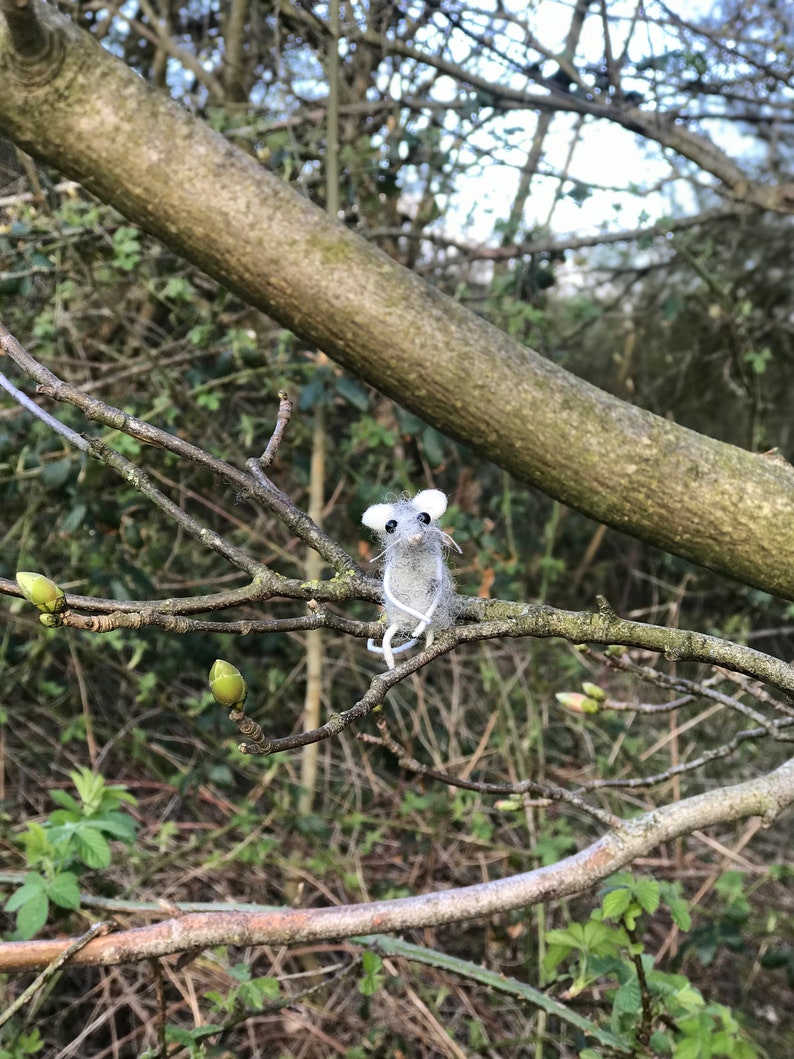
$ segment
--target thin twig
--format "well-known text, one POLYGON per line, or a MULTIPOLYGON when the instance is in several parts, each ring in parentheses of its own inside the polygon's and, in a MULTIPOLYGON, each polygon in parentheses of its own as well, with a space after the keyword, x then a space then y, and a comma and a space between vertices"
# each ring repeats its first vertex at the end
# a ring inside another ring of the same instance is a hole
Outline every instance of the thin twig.
MULTIPOLYGON (((89 451, 89 443, 86 438, 71 429, 38 405, 26 394, 13 385, 5 375, 0 372, 0 386, 21 406, 25 408, 52 430, 52 431, 66 440, 74 447, 86 453, 89 451)), ((0 347, 2 344, 2 325, 0 325, 0 347)))
POLYGON ((107 921, 99 921, 91 926, 89 930, 75 940, 51 962, 17 998, 14 1002, 0 1014, 0 1027, 6 1024, 46 983, 73 956, 96 937, 107 934, 116 928, 114 923, 107 921))
POLYGON ((565 802, 593 817, 609 828, 619 826, 620 818, 587 803, 577 794, 558 787, 552 787, 529 780, 521 781, 511 784, 497 784, 461 779, 423 764, 411 757, 392 735, 385 717, 379 717, 376 723, 381 738, 359 733, 358 737, 360 741, 382 746, 395 756, 400 766, 421 776, 458 788, 488 795, 516 795, 531 794, 547 803, 565 802))
MULTIPOLYGON (((602 663, 633 675, 649 683, 683 693, 694 698, 706 698, 738 712, 767 729, 769 735, 776 739, 781 738, 774 723, 769 721, 760 713, 736 697, 727 695, 703 683, 664 673, 650 667, 639 665, 626 656, 616 657, 607 655, 597 656, 594 652, 588 651, 590 657, 599 659, 602 663)), ((793 711, 783 706, 784 711, 790 715, 793 711)), ((774 703, 770 696, 768 702, 774 703)), ((605 709, 610 707, 604 703, 605 709)))
MULTIPOLYGON (((729 741, 716 748, 705 752, 697 758, 670 768, 662 772, 646 777, 637 777, 630 779, 601 779, 589 781, 580 785, 576 790, 580 793, 603 789, 643 789, 661 784, 676 776, 694 771, 715 760, 726 758, 736 750, 740 744, 748 740, 764 738, 769 735, 767 726, 741 730, 729 741)), ((771 723, 778 728, 789 728, 794 725, 794 719, 785 718, 771 723)))
MULTIPOLYGON (((78 407, 86 418, 128 435, 148 445, 162 449, 206 467, 216 476, 236 489, 240 498, 258 501, 278 516, 280 520, 306 544, 316 550, 337 572, 364 586, 368 580, 361 573, 354 558, 345 551, 338 542, 325 533, 263 474, 259 460, 249 461, 249 472, 254 466, 260 472, 252 476, 196 446, 96 398, 91 397, 65 382, 30 355, 0 322, 0 346, 17 365, 38 383, 37 392, 58 401, 64 401, 78 407)), ((375 598, 370 592, 365 598, 375 598)))
POLYGON ((275 459, 285 431, 289 423, 293 406, 285 390, 278 390, 279 406, 275 428, 263 454, 260 458, 260 463, 263 469, 269 467, 275 459))
MULTIPOLYGON (((179 635, 198 632, 227 633, 243 636, 312 631, 325 628, 361 639, 377 636, 382 630, 382 623, 357 621, 312 605, 313 600, 309 599, 310 613, 306 615, 273 619, 243 619, 232 621, 213 621, 196 619, 156 610, 156 603, 142 611, 116 612, 100 615, 84 615, 69 609, 73 598, 67 595, 67 609, 60 614, 60 625, 98 634, 104 634, 119 628, 130 629, 154 627, 179 635)), ((242 602, 255 602, 261 595, 252 598, 242 602)))

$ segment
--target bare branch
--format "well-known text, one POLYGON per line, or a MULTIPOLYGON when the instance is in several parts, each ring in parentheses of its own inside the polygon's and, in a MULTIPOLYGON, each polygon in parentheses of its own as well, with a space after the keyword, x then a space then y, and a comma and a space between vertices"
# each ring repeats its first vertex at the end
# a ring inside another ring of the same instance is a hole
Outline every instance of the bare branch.
POLYGON ((501 261, 541 253, 558 253, 604 245, 610 245, 650 238, 662 238, 673 233, 724 220, 735 220, 748 211, 738 206, 725 206, 686 217, 667 220, 650 225, 613 232, 605 232, 589 235, 553 236, 500 246, 472 245, 433 231, 422 231, 414 233, 402 228, 389 228, 375 229, 367 234, 371 239, 387 236, 424 240, 434 245, 456 250, 468 260, 480 260, 501 261))
MULTIPOLYGON (((208 453, 203 449, 100 400, 86 395, 62 380, 32 357, 0 322, 0 346, 17 365, 38 383, 37 392, 55 400, 67 402, 79 408, 87 418, 124 433, 148 445, 164 449, 180 457, 207 467, 212 473, 239 490, 241 498, 250 498, 260 501, 309 546, 315 549, 336 571, 363 587, 366 581, 353 558, 332 538, 325 533, 264 475, 258 461, 249 461, 250 475, 208 453)), ((165 511, 176 519, 171 502, 140 472, 140 476, 131 475, 129 462, 99 442, 85 439, 71 432, 61 424, 58 432, 93 457, 108 464, 165 511)), ((235 565, 257 576, 272 577, 266 567, 251 560, 239 550, 227 545, 236 556, 235 565)), ((184 528, 200 539, 198 523, 182 522, 184 528)), ((284 415, 281 402, 279 415, 284 415)))
POLYGON ((282 439, 292 413, 292 403, 289 399, 286 391, 282 390, 278 392, 279 402, 279 407, 276 424, 272 435, 260 460, 262 468, 268 468, 275 459, 282 439))
POLYGON ((429 779, 436 780, 446 785, 488 795, 531 795, 545 804, 560 802, 566 803, 610 827, 620 826, 620 818, 587 803, 578 794, 559 787, 554 787, 528 780, 507 784, 492 783, 461 779, 427 766, 410 756, 390 732, 387 720, 381 716, 376 722, 380 737, 359 733, 359 741, 382 746, 396 757, 400 767, 429 779))
MULTIPOLYGON (((752 729, 746 729, 737 733, 733 738, 720 746, 705 752, 696 758, 646 777, 636 777, 629 779, 599 779, 586 782, 576 788, 576 792, 582 794, 601 789, 646 789, 667 782, 673 777, 696 771, 712 761, 726 758, 735 752, 743 742, 763 738, 770 734, 766 726, 760 726, 752 729)), ((783 729, 791 729, 794 724, 794 720, 786 719, 774 722, 773 727, 778 730, 783 729)))

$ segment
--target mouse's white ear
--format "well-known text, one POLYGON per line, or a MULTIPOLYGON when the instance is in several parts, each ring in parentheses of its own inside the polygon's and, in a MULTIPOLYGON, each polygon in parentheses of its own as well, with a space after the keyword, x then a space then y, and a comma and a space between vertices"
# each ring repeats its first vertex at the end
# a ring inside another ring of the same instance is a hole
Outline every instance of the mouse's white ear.
POLYGON ((366 509, 362 516, 362 523, 369 528, 377 532, 384 533, 386 522, 394 518, 394 505, 386 503, 382 503, 373 505, 366 509))
POLYGON ((441 517, 446 510, 448 501, 446 495, 439 490, 434 489, 422 490, 413 498, 412 502, 419 510, 427 513, 430 517, 434 521, 441 517))

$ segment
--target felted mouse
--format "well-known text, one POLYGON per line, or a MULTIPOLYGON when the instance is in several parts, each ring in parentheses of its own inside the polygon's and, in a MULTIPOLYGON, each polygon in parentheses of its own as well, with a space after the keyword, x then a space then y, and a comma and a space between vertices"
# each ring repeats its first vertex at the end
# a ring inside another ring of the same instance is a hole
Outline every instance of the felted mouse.
POLYGON ((454 592, 453 581, 444 559, 444 549, 450 545, 460 551, 454 541, 435 524, 447 509, 447 497, 440 490, 429 489, 418 492, 414 498, 403 497, 392 503, 381 503, 370 506, 362 515, 362 523, 376 532, 384 549, 377 558, 384 559, 383 602, 388 625, 379 648, 370 638, 367 649, 383 655, 389 669, 395 668, 394 655, 415 645, 418 637, 424 634, 426 647, 431 645, 435 631, 449 627, 454 619, 451 608, 454 592), (392 640, 397 634, 410 637, 406 642, 392 648, 392 640))

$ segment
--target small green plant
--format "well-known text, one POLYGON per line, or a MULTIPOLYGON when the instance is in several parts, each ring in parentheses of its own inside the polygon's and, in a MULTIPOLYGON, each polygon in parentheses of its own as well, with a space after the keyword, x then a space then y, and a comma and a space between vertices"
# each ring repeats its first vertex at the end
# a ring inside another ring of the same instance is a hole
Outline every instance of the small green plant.
POLYGON ((45 1046, 38 1028, 30 1030, 21 1030, 12 1019, 3 1029, 6 1035, 0 1048, 0 1059, 25 1059, 30 1056, 38 1054, 45 1046))
POLYGON ((29 870, 20 886, 5 902, 6 911, 16 913, 16 938, 29 939, 43 926, 48 917, 51 903, 66 910, 74 910, 80 907, 79 876, 87 870, 105 869, 110 865, 112 855, 109 840, 116 839, 131 847, 136 838, 137 822, 119 808, 125 804, 134 805, 137 800, 121 785, 106 785, 104 778, 85 767, 70 773, 79 800, 65 791, 56 789, 49 792, 52 799, 60 808, 53 811, 42 824, 31 820, 18 840, 23 846, 29 870))
MULTIPOLYGON (((543 964, 547 974, 570 983, 562 998, 569 1001, 591 989, 607 998, 611 1006, 610 1029, 617 1038, 626 1042, 627 1056, 668 1056, 672 1059, 710 1059, 723 1056, 732 1059, 756 1059, 761 1054, 742 1034, 741 1028, 728 1007, 708 1002, 684 975, 667 973, 655 968, 652 956, 645 952, 639 928, 641 920, 665 904, 676 926, 687 931, 691 924, 688 908, 676 885, 647 878, 637 878, 624 871, 608 881, 601 893, 601 903, 587 922, 548 932, 549 947, 543 964)), ((581 1053, 581 1059, 604 1059, 614 1053, 590 1047, 581 1053)))
POLYGON ((362 975, 358 984, 358 989, 362 996, 370 997, 376 994, 381 987, 385 977, 382 971, 383 961, 378 954, 366 949, 362 954, 362 975))
POLYGON ((732 870, 724 873, 717 881, 715 888, 717 899, 709 916, 685 941, 680 950, 679 960, 692 951, 704 967, 711 965, 722 948, 737 953, 745 952, 748 946, 742 933, 750 916, 750 906, 745 888, 747 882, 744 873, 732 870))
MULTIPOLYGON (((210 1059, 229 1055, 228 1048, 213 1043, 212 1039, 227 1032, 268 1007, 281 1006, 280 985, 278 979, 273 977, 253 977, 249 967, 244 964, 236 964, 228 969, 228 974, 232 980, 238 982, 225 993, 215 990, 205 991, 204 996, 210 1004, 210 1017, 206 1023, 192 1028, 170 1025, 165 1028, 166 1044, 179 1045, 184 1055, 191 1059, 210 1059)), ((159 1049, 154 1051, 146 1050, 139 1059, 153 1059, 161 1054, 159 1049)))

